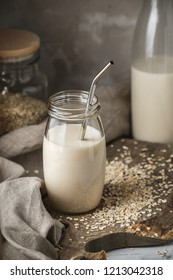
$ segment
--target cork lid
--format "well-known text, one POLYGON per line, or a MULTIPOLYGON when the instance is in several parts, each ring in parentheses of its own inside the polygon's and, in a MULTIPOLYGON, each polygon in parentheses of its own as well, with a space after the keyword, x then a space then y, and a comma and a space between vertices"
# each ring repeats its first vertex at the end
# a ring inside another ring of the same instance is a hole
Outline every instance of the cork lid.
POLYGON ((29 31, 18 29, 0 29, 0 58, 8 59, 9 58, 19 58, 31 55, 32 54, 38 50, 40 46, 40 38, 35 34, 29 31))

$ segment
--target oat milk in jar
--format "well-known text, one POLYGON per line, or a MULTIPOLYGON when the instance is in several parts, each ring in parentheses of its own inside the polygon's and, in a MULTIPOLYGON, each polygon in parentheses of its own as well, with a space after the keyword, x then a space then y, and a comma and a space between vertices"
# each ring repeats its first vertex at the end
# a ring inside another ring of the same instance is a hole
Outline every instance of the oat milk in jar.
POLYGON ((43 144, 43 165, 45 182, 49 198, 53 207, 63 212, 76 213, 86 212, 94 208, 99 204, 103 190, 105 175, 106 152, 105 145, 105 137, 101 119, 99 115, 100 105, 97 97, 95 96, 88 112, 86 114, 85 109, 88 98, 88 92, 84 91, 64 91, 54 94, 49 98, 48 109, 49 116, 45 132, 43 144), (80 141, 80 134, 83 121, 87 121, 87 125, 84 139, 80 141))

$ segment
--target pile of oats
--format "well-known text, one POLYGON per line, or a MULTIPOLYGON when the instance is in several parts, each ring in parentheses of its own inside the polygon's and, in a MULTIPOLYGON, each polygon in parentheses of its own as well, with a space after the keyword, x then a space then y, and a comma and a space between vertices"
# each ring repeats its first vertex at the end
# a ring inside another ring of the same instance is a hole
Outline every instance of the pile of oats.
POLYGON ((25 96, 19 93, 14 94, 8 93, 4 95, 0 95, 0 136, 21 127, 40 123, 47 115, 47 107, 45 103, 40 100, 33 98, 29 96, 25 96))
POLYGON ((164 156, 166 150, 161 150, 159 156, 148 153, 148 147, 143 147, 141 148, 137 147, 138 143, 134 141, 134 148, 138 149, 141 160, 137 165, 136 163, 131 155, 131 150, 125 145, 116 151, 116 155, 111 162, 107 162, 106 171, 105 185, 103 193, 101 206, 96 209, 93 213, 87 214, 80 218, 66 217, 70 220, 74 220, 74 227, 77 229, 84 228, 88 234, 105 230, 111 232, 116 227, 121 228, 125 228, 137 222, 146 220, 157 215, 163 209, 167 202, 167 199, 173 188, 172 180, 169 181, 167 172, 172 174, 173 168, 173 154, 168 158, 164 156))

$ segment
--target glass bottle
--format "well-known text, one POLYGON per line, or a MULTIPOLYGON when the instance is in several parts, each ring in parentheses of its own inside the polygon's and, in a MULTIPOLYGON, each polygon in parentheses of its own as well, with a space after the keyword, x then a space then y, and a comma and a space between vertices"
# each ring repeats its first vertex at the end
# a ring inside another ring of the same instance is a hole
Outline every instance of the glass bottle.
POLYGON ((29 31, 18 29, 0 29, 0 91, 3 96, 7 93, 17 93, 27 95, 31 97, 39 99, 46 102, 47 100, 47 85, 48 83, 46 75, 40 71, 38 63, 39 59, 40 39, 37 35, 29 31))
POLYGON ((99 115, 100 105, 97 97, 94 96, 92 105, 87 113, 85 113, 85 109, 88 97, 88 92, 82 91, 69 90, 60 92, 53 95, 49 98, 48 107, 48 112, 49 116, 45 132, 43 144, 43 166, 45 182, 49 198, 53 207, 63 212, 76 213, 86 212, 94 208, 99 204, 103 190, 105 174, 106 153, 105 144, 105 136, 100 116, 99 115), (87 125, 84 140, 80 140, 80 134, 83 122, 83 121, 87 120, 87 125))
POLYGON ((145 0, 137 22, 133 40, 132 53, 131 78, 131 92, 132 126, 132 132, 134 139, 160 143, 173 143, 173 34, 172 30, 173 22, 173 0, 145 0))

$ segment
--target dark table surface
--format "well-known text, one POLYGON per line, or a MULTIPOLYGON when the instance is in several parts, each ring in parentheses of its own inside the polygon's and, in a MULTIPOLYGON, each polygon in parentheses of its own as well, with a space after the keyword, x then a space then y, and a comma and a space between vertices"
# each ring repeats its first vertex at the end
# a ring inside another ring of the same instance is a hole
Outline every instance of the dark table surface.
MULTIPOLYGON (((173 244, 172 244, 167 245, 154 247, 142 248, 128 248, 118 250, 114 250, 108 253, 107 255, 108 259, 173 259, 173 244)), ((43 149, 39 149, 26 154, 20 155, 10 159, 21 165, 25 168, 26 172, 25 176, 36 176, 41 178, 44 179, 43 171, 42 150, 43 149)), ((160 150, 160 146, 158 150, 159 151, 160 150)))

